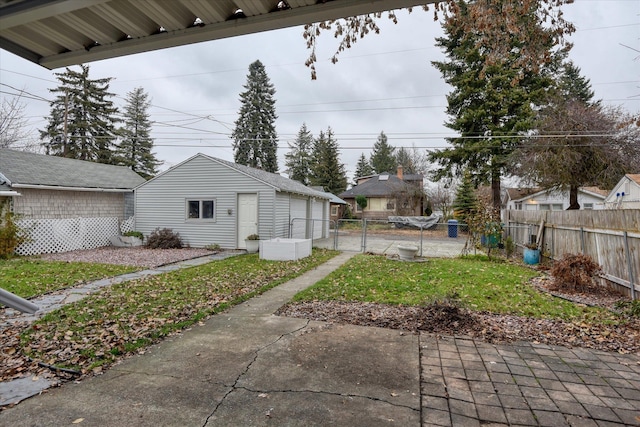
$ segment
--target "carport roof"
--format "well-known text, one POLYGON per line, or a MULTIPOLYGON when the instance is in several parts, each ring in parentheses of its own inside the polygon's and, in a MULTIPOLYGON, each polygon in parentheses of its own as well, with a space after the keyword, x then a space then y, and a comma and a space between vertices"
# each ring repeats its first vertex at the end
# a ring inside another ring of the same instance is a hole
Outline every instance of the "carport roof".
POLYGON ((271 30, 357 15, 430 3, 435 0, 189 0, 0 0, 0 47, 50 69, 165 48, 271 30))

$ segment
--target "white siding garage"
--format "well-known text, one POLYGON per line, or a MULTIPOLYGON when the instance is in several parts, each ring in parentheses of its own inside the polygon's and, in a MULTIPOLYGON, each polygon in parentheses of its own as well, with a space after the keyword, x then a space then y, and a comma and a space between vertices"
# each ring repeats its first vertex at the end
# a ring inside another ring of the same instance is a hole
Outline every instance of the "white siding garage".
POLYGON ((291 238, 307 238, 307 223, 306 218, 308 217, 307 212, 308 199, 305 199, 297 197, 291 197, 290 204, 291 238))
MULTIPOLYGON (((328 207, 330 197, 325 193, 317 191, 282 176, 236 164, 202 154, 198 154, 139 186, 135 190, 135 229, 147 236, 156 228, 169 228, 179 233, 185 243, 193 247, 202 247, 216 243, 223 248, 244 248, 244 235, 254 230, 263 240, 278 237, 288 237, 290 218, 308 218, 308 206, 313 198, 318 205, 328 207), (250 208, 251 212, 244 211, 250 208)), ((311 230, 307 231, 304 220, 295 222, 296 232, 302 235, 311 234, 311 230)))

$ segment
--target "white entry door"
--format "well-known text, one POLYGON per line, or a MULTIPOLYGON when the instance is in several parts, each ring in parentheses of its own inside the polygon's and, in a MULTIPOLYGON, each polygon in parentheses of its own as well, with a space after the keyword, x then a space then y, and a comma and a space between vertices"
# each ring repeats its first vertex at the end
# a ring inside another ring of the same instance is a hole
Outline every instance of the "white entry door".
POLYGON ((239 248, 245 248, 245 238, 252 234, 258 233, 258 215, 257 194, 238 194, 238 205, 237 209, 238 215, 238 231, 237 235, 238 245, 239 248))

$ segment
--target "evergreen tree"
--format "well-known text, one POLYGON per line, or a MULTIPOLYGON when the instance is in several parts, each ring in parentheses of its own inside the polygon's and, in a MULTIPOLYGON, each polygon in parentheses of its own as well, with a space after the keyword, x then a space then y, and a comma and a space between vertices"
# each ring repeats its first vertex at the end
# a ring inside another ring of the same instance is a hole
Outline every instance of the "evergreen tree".
POLYGON ((374 172, 369 160, 365 156, 362 152, 361 155, 357 163, 355 173, 355 178, 365 177, 373 174, 374 172))
POLYGON ((81 65, 80 71, 76 71, 66 68, 65 72, 55 74, 60 84, 57 88, 49 90, 57 96, 50 104, 51 110, 47 128, 40 133, 48 154, 77 159, 112 164, 116 162, 113 152, 114 142, 118 136, 115 124, 119 121, 116 117, 118 111, 109 98, 115 96, 108 91, 111 78, 105 78, 93 80, 89 79, 89 66, 81 65))
POLYGON ((326 192, 338 195, 346 190, 347 182, 344 164, 340 163, 337 142, 334 138, 332 128, 328 128, 327 133, 321 132, 314 142, 312 157, 310 184, 314 186, 322 186, 326 192))
POLYGON ((555 35, 542 25, 538 17, 541 5, 536 1, 516 2, 505 0, 471 3, 459 0, 453 12, 445 18, 443 26, 445 37, 438 38, 436 44, 443 49, 447 57, 446 61, 433 63, 454 90, 447 96, 449 121, 446 126, 460 133, 460 137, 447 139, 453 147, 433 152, 430 156, 431 160, 439 163, 440 167, 435 174, 436 179, 459 175, 465 170, 473 170, 474 184, 491 183, 494 210, 500 208, 500 179, 507 171, 509 155, 515 150, 519 140, 516 136, 523 135, 533 127, 536 108, 544 103, 547 90, 552 84, 548 67, 553 64, 555 35), (527 38, 512 36, 505 39, 511 44, 504 54, 487 62, 491 50, 489 45, 482 42, 488 35, 489 39, 513 33, 512 28, 527 34, 527 38), (476 22, 479 11, 495 18, 490 21, 484 20, 482 25, 476 22), (532 62, 526 66, 521 63, 522 52, 526 52, 532 62), (535 46, 525 45, 528 39, 535 41, 535 46))
POLYGON ((127 94, 124 115, 124 126, 121 132, 122 140, 118 147, 117 153, 119 158, 120 164, 127 166, 145 178, 149 179, 158 173, 157 167, 163 163, 157 160, 156 156, 152 151, 154 140, 150 137, 151 125, 148 112, 150 104, 148 97, 143 88, 139 87, 127 94))
POLYGON ((371 164, 376 174, 380 174, 384 172, 394 173, 396 171, 397 165, 394 153, 395 148, 388 144, 387 137, 382 130, 374 146, 371 158, 371 164))
POLYGON ((241 106, 232 136, 233 140, 234 158, 236 163, 260 169, 274 173, 278 171, 277 156, 278 139, 275 127, 276 116, 274 95, 276 90, 268 78, 264 65, 258 60, 249 66, 249 72, 245 86, 246 90, 240 94, 241 106))
POLYGON ((313 146, 313 137, 310 131, 309 132, 306 125, 304 122, 299 131, 294 144, 289 144, 290 152, 285 154, 285 164, 290 179, 298 181, 307 186, 309 183, 311 156, 311 150, 313 146))
POLYGON ((412 174, 418 173, 415 166, 413 158, 411 154, 408 150, 401 146, 396 153, 395 157, 396 159, 396 164, 403 167, 403 173, 412 174))
POLYGON ((472 216, 478 205, 478 201, 475 193, 475 189, 471 173, 465 172, 461 181, 456 190, 456 196, 452 206, 454 211, 454 216, 463 223, 467 224, 471 216, 472 216))
POLYGON ((592 90, 590 81, 586 77, 582 76, 580 68, 574 65, 572 61, 568 61, 563 64, 557 84, 560 98, 566 99, 571 99, 580 101, 586 104, 591 104, 594 96, 594 91, 592 90))

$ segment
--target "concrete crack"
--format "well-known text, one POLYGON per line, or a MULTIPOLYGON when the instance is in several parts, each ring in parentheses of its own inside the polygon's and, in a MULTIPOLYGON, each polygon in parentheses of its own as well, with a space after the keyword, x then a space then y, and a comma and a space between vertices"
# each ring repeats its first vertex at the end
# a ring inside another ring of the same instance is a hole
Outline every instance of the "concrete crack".
POLYGON ((267 393, 265 394, 274 393, 308 393, 313 394, 335 396, 351 398, 359 398, 379 402, 383 402, 395 407, 409 409, 415 412, 419 412, 420 410, 404 404, 400 404, 392 402, 391 401, 375 397, 363 395, 347 393, 342 393, 326 391, 310 390, 305 389, 297 390, 256 390, 245 387, 238 387, 235 389, 240 389, 255 393, 267 393))
POLYGON ((303 326, 281 335, 271 342, 259 348, 255 351, 254 356, 242 372, 239 373, 229 390, 215 406, 212 411, 207 417, 203 425, 205 427, 208 423, 211 417, 214 416, 218 409, 231 393, 239 389, 245 389, 242 387, 238 387, 238 383, 241 379, 250 369, 255 362, 262 351, 274 345, 287 336, 292 335, 308 327, 310 323, 310 320, 306 320, 303 326))

